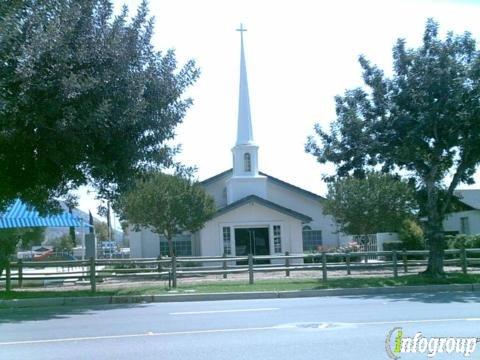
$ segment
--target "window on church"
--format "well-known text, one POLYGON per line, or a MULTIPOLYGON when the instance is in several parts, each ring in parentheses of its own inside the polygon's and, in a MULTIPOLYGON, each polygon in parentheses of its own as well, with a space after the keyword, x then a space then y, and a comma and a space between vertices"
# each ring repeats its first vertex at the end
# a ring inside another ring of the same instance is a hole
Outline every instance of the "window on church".
POLYGON ((250 172, 251 170, 251 157, 250 153, 245 153, 244 156, 244 171, 246 172, 250 172))
POLYGON ((469 218, 467 217, 461 217, 460 219, 461 229, 461 233, 464 234, 470 234, 469 218))
POLYGON ((273 234, 274 252, 276 253, 280 253, 282 252, 281 241, 281 229, 280 225, 274 225, 273 228, 273 234))
POLYGON ((321 247, 323 243, 322 236, 322 231, 320 230, 311 230, 310 226, 305 226, 303 229, 302 235, 303 239, 303 251, 305 252, 314 251, 318 251, 319 247, 321 247))
MULTIPOLYGON (((174 252, 176 256, 192 256, 192 240, 190 235, 176 235, 173 239, 174 252)), ((169 249, 167 239, 163 236, 159 236, 160 240, 160 251, 162 256, 169 256, 169 249)))
POLYGON ((230 227, 223 227, 223 240, 224 254, 227 255, 231 255, 231 232, 230 227))

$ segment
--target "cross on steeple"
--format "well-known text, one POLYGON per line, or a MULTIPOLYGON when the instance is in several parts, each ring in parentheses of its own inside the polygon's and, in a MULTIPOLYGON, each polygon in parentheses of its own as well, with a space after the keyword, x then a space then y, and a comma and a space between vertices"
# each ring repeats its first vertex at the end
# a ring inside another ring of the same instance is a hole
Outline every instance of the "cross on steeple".
POLYGON ((238 30, 241 34, 242 35, 244 34, 242 33, 248 30, 244 28, 242 22, 240 25, 240 28, 236 29, 237 32, 238 30))

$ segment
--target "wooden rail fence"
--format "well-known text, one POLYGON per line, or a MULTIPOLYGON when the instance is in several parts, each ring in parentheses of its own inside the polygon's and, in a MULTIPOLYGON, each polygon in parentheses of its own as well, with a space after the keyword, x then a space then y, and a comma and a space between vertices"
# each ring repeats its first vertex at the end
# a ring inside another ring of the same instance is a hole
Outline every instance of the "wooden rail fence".
MULTIPOLYGON (((285 276, 289 278, 291 271, 320 271, 323 281, 328 281, 328 272, 342 270, 348 276, 357 270, 380 269, 390 269, 394 278, 399 277, 399 269, 408 274, 410 267, 427 266, 428 251, 393 251, 331 253, 325 252, 310 254, 291 254, 287 252, 283 255, 242 256, 190 257, 163 257, 143 259, 100 259, 57 261, 25 261, 19 260, 8 263, 0 281, 4 281, 6 291, 11 291, 13 281, 19 289, 24 286, 24 282, 34 280, 46 282, 82 280, 90 284, 92 293, 96 291, 97 281, 109 278, 148 278, 163 279, 168 281, 169 287, 177 287, 178 278, 183 278, 216 274, 222 275, 226 279, 229 274, 248 273, 249 284, 253 284, 255 280, 255 273, 266 272, 285 272, 285 276), (382 258, 380 261, 368 261, 372 257, 382 258)), ((467 275, 469 267, 480 267, 480 249, 445 250, 446 258, 444 262, 446 266, 459 266, 463 273, 467 275)))

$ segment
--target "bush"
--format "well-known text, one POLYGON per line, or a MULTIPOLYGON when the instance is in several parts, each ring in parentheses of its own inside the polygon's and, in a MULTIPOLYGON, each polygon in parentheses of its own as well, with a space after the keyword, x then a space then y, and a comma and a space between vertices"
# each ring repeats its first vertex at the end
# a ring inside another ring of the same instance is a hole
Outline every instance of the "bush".
MULTIPOLYGON (((467 249, 476 248, 480 248, 480 235, 470 235, 460 234, 455 236, 446 236, 446 247, 449 249, 461 249, 465 247, 467 249)), ((468 257, 480 257, 480 254, 469 254, 468 257)))
POLYGON ((422 229, 419 224, 415 221, 411 219, 404 220, 400 229, 399 230, 399 238, 403 245, 402 249, 411 250, 424 250, 425 248, 424 234, 422 229))
POLYGON ((52 239, 47 242, 48 245, 52 245, 54 248, 56 252, 72 251, 74 247, 74 243, 69 234, 66 234, 59 237, 52 239))
MULTIPOLYGON (((338 253, 343 255, 332 255, 327 257, 327 262, 331 263, 340 262, 345 262, 345 258, 343 254, 348 252, 353 254, 360 249, 360 245, 355 242, 349 242, 348 244, 335 247, 325 248, 327 247, 318 247, 317 250, 314 250, 304 253, 309 254, 320 254, 324 251, 330 253, 338 253)), ((304 263, 321 263, 321 256, 317 256, 315 257, 304 257, 304 263)), ((360 257, 356 257, 352 256, 350 261, 360 261, 360 257)))
MULTIPOLYGON (((405 247, 405 246, 404 242, 400 241, 388 241, 383 243, 383 251, 391 251, 395 250, 398 252, 402 251, 405 247)), ((386 261, 392 261, 392 256, 390 255, 388 255, 384 257, 386 261)), ((399 256, 401 255, 397 254, 397 259, 401 257, 399 256)))
POLYGON ((383 251, 394 251, 392 250, 402 251, 404 248, 404 243, 401 241, 389 241, 383 243, 383 251))

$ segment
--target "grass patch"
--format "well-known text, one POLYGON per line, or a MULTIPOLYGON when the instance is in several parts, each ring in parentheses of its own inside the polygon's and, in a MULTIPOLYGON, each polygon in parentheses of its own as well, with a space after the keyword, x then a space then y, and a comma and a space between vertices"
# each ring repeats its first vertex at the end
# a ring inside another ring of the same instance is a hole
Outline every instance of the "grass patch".
POLYGON ((309 290, 336 288, 356 288, 398 286, 413 286, 439 284, 465 284, 480 283, 480 275, 464 275, 460 273, 451 273, 445 279, 437 280, 421 275, 411 275, 401 276, 397 279, 382 277, 366 277, 332 278, 326 283, 318 279, 287 279, 257 280, 254 285, 249 285, 247 281, 220 280, 200 283, 183 283, 180 278, 177 290, 168 291, 163 284, 131 287, 120 287, 116 289, 98 290, 95 294, 88 290, 68 290, 64 291, 46 290, 15 290, 9 293, 0 291, 0 299, 15 299, 61 297, 102 296, 125 295, 148 295, 174 293, 208 293, 231 292, 276 291, 309 290))

